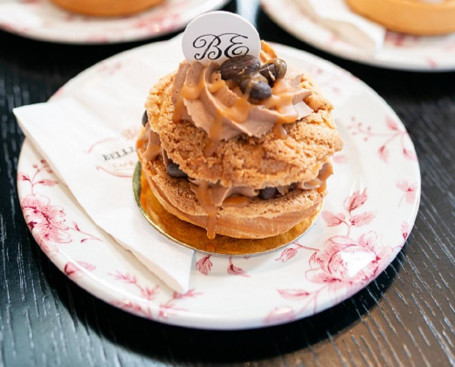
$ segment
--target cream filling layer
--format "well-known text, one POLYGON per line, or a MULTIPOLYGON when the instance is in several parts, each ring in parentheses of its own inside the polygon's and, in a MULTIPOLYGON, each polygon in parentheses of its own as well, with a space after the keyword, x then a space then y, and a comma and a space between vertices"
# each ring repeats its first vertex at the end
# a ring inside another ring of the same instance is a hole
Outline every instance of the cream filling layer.
MULTIPOLYGON (((200 194, 200 186, 208 190, 211 203, 217 207, 222 207, 226 202, 226 200, 234 196, 242 196, 251 199, 259 196, 261 189, 245 186, 223 186, 218 183, 214 183, 199 179, 188 177, 191 189, 196 195, 200 194)), ((294 189, 309 190, 317 189, 321 192, 325 190, 326 186, 326 181, 333 172, 331 162, 327 161, 320 164, 317 170, 317 174, 314 178, 304 182, 298 182, 283 186, 277 186, 276 188, 280 195, 286 195, 289 191, 294 189)), ((151 130, 148 124, 139 138, 143 140, 141 145, 144 147, 140 153, 149 161, 153 161, 159 157, 162 157, 164 165, 168 168, 169 160, 167 153, 161 146, 158 134, 151 130)))

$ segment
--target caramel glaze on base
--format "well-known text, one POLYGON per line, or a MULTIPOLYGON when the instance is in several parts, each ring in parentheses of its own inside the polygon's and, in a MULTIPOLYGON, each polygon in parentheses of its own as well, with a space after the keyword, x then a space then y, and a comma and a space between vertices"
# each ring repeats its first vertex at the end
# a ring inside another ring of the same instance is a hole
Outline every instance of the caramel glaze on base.
MULTIPOLYGON (((204 229, 185 220, 180 219, 166 210, 157 198, 145 175, 141 173, 140 165, 135 174, 135 191, 136 199, 147 220, 160 232, 171 239, 184 246, 211 254, 234 256, 240 256, 260 254, 275 250, 290 243, 300 236, 308 230, 321 210, 322 205, 319 206, 315 215, 306 218, 288 231, 278 235, 262 239, 242 239, 219 235, 215 239, 211 240, 208 238, 204 229)), ((166 201, 165 197, 161 198, 166 201)))

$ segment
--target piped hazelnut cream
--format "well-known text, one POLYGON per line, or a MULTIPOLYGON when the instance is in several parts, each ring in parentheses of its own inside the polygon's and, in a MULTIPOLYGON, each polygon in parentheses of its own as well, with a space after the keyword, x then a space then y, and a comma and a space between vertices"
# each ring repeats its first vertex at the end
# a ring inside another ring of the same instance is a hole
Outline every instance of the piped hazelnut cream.
POLYGON ((257 104, 250 103, 246 94, 241 92, 240 87, 229 88, 229 82, 222 79, 219 70, 219 64, 213 62, 205 66, 198 62, 190 63, 186 61, 181 63, 176 75, 172 91, 172 101, 175 106, 174 122, 183 119, 190 121, 197 127, 203 129, 213 141, 227 140, 244 133, 250 136, 260 137, 275 126, 287 123, 292 123, 311 114, 313 110, 303 101, 312 93, 300 86, 301 76, 296 76, 290 79, 279 79, 272 88, 272 96, 257 104))
MULTIPOLYGON (((207 158, 212 155, 221 141, 230 139, 242 134, 252 137, 260 137, 272 130, 278 139, 286 139, 286 133, 282 124, 295 123, 314 112, 305 102, 312 92, 302 87, 303 75, 286 76, 286 62, 277 58, 273 50, 264 42, 260 59, 248 55, 220 64, 213 62, 206 65, 198 62, 182 61, 174 79, 171 95, 171 101, 174 106, 174 123, 186 120, 208 133, 209 143, 204 148, 204 154, 207 158)), ((137 148, 144 150, 143 154, 150 161, 161 158, 170 176, 181 179, 187 179, 200 204, 205 208, 208 216, 206 227, 208 237, 214 239, 216 232, 216 219, 218 209, 222 207, 245 207, 255 198, 266 200, 285 195, 292 189, 325 191, 326 179, 333 173, 330 162, 324 162, 315 168, 315 177, 306 182, 297 182, 287 186, 269 187, 223 186, 219 183, 215 183, 189 177, 170 159, 160 143, 159 136, 146 123, 137 148)))

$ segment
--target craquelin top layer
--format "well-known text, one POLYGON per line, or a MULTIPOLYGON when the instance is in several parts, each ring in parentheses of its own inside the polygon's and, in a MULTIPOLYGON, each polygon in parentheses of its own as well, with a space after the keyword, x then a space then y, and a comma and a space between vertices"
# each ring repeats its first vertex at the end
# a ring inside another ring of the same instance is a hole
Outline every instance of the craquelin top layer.
POLYGON ((203 151, 209 140, 206 132, 196 127, 188 121, 173 122, 174 106, 171 100, 171 92, 175 74, 170 74, 160 80, 150 92, 146 105, 149 120, 152 128, 160 137, 161 145, 168 155, 189 177, 224 186, 246 186, 258 189, 289 185, 296 182, 304 182, 315 178, 323 164, 337 151, 341 150, 343 143, 335 127, 331 114, 332 104, 317 92, 314 85, 303 76, 300 85, 313 93, 303 101, 314 110, 310 115, 296 122, 283 125, 288 137, 284 139, 277 138, 272 129, 260 137, 249 137, 244 134, 220 142, 211 156, 206 157, 203 151))

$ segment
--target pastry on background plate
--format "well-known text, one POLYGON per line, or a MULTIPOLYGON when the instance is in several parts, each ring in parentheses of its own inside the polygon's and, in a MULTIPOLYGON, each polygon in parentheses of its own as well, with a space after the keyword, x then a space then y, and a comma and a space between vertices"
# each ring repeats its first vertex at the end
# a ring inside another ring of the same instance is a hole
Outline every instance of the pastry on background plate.
POLYGON ((162 2, 164 0, 51 0, 57 5, 69 11, 81 14, 95 16, 121 16, 130 15, 145 10, 162 2))
POLYGON ((432 35, 445 34, 455 32, 455 0, 346 0, 349 6, 356 12, 384 26, 388 29, 394 31, 418 35, 432 35))

